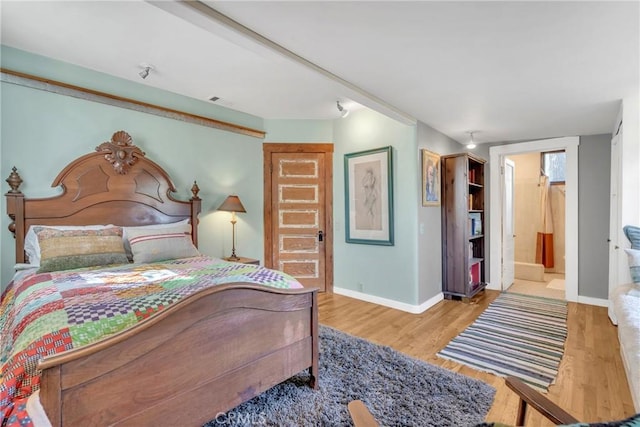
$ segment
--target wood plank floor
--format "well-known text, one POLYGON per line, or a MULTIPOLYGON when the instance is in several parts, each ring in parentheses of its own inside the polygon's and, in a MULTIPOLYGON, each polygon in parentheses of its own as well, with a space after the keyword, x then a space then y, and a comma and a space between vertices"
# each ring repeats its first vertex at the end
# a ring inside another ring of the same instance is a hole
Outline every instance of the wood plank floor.
MULTIPOLYGON (((484 381, 497 389, 496 396, 486 420, 514 424, 519 399, 504 384, 503 379, 492 374, 480 372, 452 361, 437 358, 436 353, 460 332, 472 323, 477 317, 500 293, 493 291, 486 291, 470 303, 444 300, 422 314, 416 315, 334 294, 319 294, 319 315, 320 323, 369 340, 376 343, 392 347, 404 353, 442 367, 484 381)), ((569 303, 568 324, 568 336, 557 380, 550 388, 547 397, 580 420, 585 422, 608 421, 626 418, 635 414, 620 355, 616 327, 608 320, 606 308, 574 303, 569 303)), ((547 426, 553 425, 534 411, 529 411, 527 426, 547 426)))

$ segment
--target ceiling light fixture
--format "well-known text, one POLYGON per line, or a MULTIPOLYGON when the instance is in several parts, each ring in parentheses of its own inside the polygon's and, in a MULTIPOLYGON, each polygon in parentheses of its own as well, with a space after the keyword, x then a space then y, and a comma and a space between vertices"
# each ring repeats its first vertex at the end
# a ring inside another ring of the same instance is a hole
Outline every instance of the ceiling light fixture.
POLYGON ((337 101, 337 108, 341 114, 341 118, 344 118, 348 116, 349 112, 349 110, 345 108, 341 105, 339 101, 337 101))
POLYGON ((144 63, 140 64, 140 66, 143 69, 137 74, 143 79, 145 79, 149 76, 150 72, 150 71, 154 70, 154 67, 151 65, 144 63))
POLYGON ((467 133, 471 134, 470 135, 469 141, 467 145, 466 144, 466 148, 471 149, 472 149, 476 148, 476 144, 473 137, 473 131, 471 131, 467 133))

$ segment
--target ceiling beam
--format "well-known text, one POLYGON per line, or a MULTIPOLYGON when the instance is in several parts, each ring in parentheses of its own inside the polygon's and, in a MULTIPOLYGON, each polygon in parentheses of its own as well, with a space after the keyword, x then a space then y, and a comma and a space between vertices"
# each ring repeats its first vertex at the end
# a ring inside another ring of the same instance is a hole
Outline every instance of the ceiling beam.
POLYGON ((254 129, 227 122, 147 103, 140 101, 61 82, 11 70, 0 68, 0 81, 58 94, 128 109, 173 119, 257 138, 264 139, 266 134, 264 131, 254 129))
POLYGON ((187 0, 166 1, 146 0, 147 2, 206 30, 250 50, 254 51, 258 49, 261 54, 268 52, 279 56, 311 70, 338 84, 346 97, 358 103, 407 125, 414 125, 418 122, 415 118, 367 91, 291 51, 236 21, 203 2, 187 0))

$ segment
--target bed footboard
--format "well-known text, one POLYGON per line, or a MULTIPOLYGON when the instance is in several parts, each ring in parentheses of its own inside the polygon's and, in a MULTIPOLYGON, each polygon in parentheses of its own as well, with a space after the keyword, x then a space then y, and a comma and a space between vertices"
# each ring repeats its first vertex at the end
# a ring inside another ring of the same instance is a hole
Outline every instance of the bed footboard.
POLYGON ((311 387, 317 387, 318 356, 317 290, 279 290, 256 285, 230 284, 207 289, 193 295, 129 329, 97 343, 44 359, 40 366, 43 370, 40 395, 41 402, 53 426, 106 425, 200 425, 246 401, 275 385, 308 368, 311 374, 311 387))

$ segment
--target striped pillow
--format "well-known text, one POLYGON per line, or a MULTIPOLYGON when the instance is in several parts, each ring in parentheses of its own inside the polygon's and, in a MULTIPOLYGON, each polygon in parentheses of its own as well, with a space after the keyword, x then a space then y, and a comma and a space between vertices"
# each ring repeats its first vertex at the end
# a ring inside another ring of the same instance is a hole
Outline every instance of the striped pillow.
MULTIPOLYGON (((156 230, 170 228, 190 223, 190 219, 188 218, 183 220, 171 223, 152 224, 148 225, 140 226, 123 226, 123 238, 124 242, 125 250, 130 261, 133 261, 133 256, 129 242, 129 233, 132 231, 142 231, 154 229, 156 230)), ((191 232, 190 228, 187 232, 191 232)))
POLYGON ((197 249, 193 244, 190 232, 192 227, 188 224, 184 224, 173 227, 168 227, 160 229, 136 230, 128 230, 128 239, 135 263, 146 263, 167 260, 193 257, 201 255, 197 249))
POLYGON ((85 229, 79 230, 63 230, 37 226, 33 228, 37 237, 41 255, 39 272, 49 272, 95 266, 128 263, 122 240, 122 227, 112 227, 94 230, 85 229))

